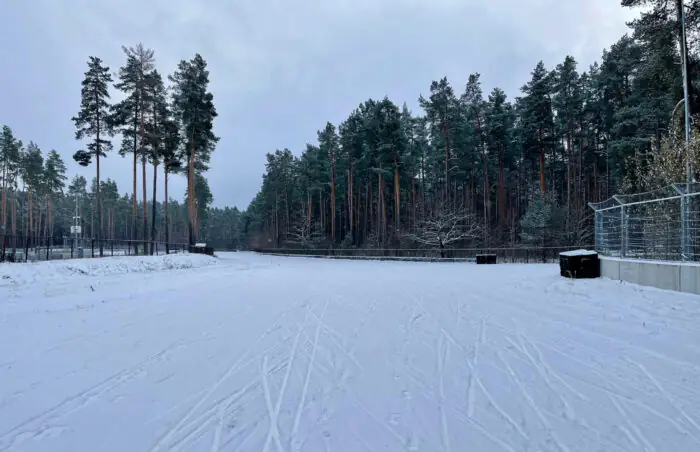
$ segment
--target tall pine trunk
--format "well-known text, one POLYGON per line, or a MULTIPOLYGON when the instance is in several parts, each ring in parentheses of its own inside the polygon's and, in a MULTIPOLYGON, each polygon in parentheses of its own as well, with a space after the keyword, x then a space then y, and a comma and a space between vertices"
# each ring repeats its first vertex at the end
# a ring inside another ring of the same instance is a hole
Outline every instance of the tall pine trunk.
MULTIPOLYGON (((146 255, 148 246, 147 243, 149 242, 148 231, 147 196, 147 187, 146 178, 147 174, 146 167, 146 158, 143 154, 141 159, 142 167, 142 193, 143 205, 142 209, 143 213, 143 225, 144 251, 146 255)), ((144 152, 143 147, 142 148, 142 152, 144 152)))
POLYGON ((135 132, 139 119, 139 114, 138 110, 134 115, 134 136, 132 153, 133 151, 133 191, 132 189, 133 196, 132 211, 131 234, 131 238, 134 242, 134 249, 137 255, 138 253, 138 247, 137 243, 139 239, 138 234, 138 211, 137 190, 138 186, 137 182, 138 154, 138 137, 135 132))
POLYGON ((542 194, 546 193, 545 165, 544 150, 542 144, 542 130, 540 127, 538 130, 538 139, 539 155, 540 177, 540 188, 542 194))
POLYGON ((501 143, 499 146, 498 160, 499 162, 499 191, 498 195, 499 211, 499 223, 501 226, 505 226, 506 212, 506 199, 504 174, 503 161, 503 146, 501 143))
POLYGON ((445 204, 446 208, 449 204, 449 171, 450 149, 449 135, 446 115, 446 111, 443 115, 443 132, 445 143, 445 174, 444 176, 445 204))
POLYGON ((13 238, 12 242, 13 244, 13 257, 16 256, 16 246, 17 242, 16 227, 16 214, 17 194, 16 190, 13 190, 13 199, 11 205, 11 216, 12 214, 11 222, 11 226, 13 238))
POLYGON ((415 163, 416 162, 412 161, 412 165, 411 188, 411 202, 412 214, 411 227, 414 228, 416 223, 416 195, 415 172, 415 163))
POLYGON ((352 238, 354 244, 356 240, 355 235, 354 218, 355 218, 353 209, 354 209, 353 189, 354 183, 354 164, 351 158, 349 168, 348 195, 349 213, 350 235, 352 238))
POLYGON ((103 257, 103 253, 102 232, 101 228, 102 218, 102 204, 100 182, 100 157, 98 151, 96 158, 97 195, 98 201, 98 228, 97 237, 99 245, 99 251, 100 257, 103 257))
POLYGON ((31 185, 28 190, 28 218, 27 227, 26 240, 29 240, 33 233, 33 191, 31 185))
POLYGON ((168 174, 167 165, 164 165, 164 207, 165 225, 164 223, 165 231, 165 238, 166 254, 169 254, 170 248, 169 249, 170 233, 169 221, 168 202, 168 174))
POLYGON ((188 223, 189 239, 189 244, 194 246, 195 242, 194 230, 195 208, 195 203, 194 199, 195 195, 195 186, 194 188, 195 178, 194 172, 195 168, 194 162, 195 156, 195 141, 194 143, 195 131, 193 127, 191 138, 191 141, 188 165, 188 201, 189 219, 188 223))
POLYGON ((394 174, 394 186, 395 208, 395 232, 397 235, 400 228, 400 188, 399 173, 398 158, 396 150, 394 153, 394 165, 395 169, 394 174))
POLYGON ((153 164, 153 182, 152 205, 151 228, 151 255, 154 255, 155 251, 155 243, 156 221, 156 205, 157 183, 157 164, 153 164))
POLYGON ((335 228, 336 199, 335 192, 335 167, 334 150, 331 145, 330 154, 331 176, 331 227, 332 247, 334 247, 336 241, 335 228))
POLYGON ((7 169, 5 163, 3 163, 3 168, 2 181, 3 179, 2 188, 2 219, 1 217, 2 224, 0 224, 0 230, 2 233, 2 254, 4 258, 5 246, 5 240, 7 220, 7 169))

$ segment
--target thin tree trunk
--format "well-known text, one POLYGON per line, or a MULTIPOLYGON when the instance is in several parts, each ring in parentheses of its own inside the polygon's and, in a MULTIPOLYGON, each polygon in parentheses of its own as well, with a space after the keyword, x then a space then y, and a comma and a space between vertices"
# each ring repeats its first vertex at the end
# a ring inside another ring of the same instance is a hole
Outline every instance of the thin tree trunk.
POLYGON ((411 228, 414 228, 416 223, 416 196, 415 173, 415 163, 412 159, 412 163, 411 190, 411 203, 412 213, 411 228))
POLYGON ((48 193, 47 195, 46 193, 44 202, 46 211, 43 227, 43 234, 44 238, 48 238, 48 224, 49 200, 48 193))
MULTIPOLYGON (((132 148, 133 158, 133 191, 132 189, 133 196, 132 211, 131 234, 131 238, 134 242, 134 249, 138 255, 138 248, 137 241, 139 240, 138 233, 138 211, 137 190, 138 186, 137 181, 138 169, 138 138, 135 132, 134 134, 133 149, 132 148)), ((134 133, 139 121, 140 112, 136 111, 134 117, 134 133)))
POLYGON ((16 212, 17 194, 16 190, 13 190, 13 199, 11 205, 11 216, 12 214, 11 222, 11 226, 13 238, 13 257, 17 256, 16 255, 16 246, 17 242, 16 227, 16 212))
POLYGON ((395 150, 394 155, 394 164, 395 168, 394 175, 394 187, 395 209, 394 213, 395 217, 395 229, 394 233, 397 234, 400 229, 400 189, 399 172, 397 152, 395 150))
POLYGON ((194 161, 195 157, 195 141, 194 143, 195 132, 193 127, 191 138, 190 155, 188 165, 188 197, 189 219, 189 244, 193 246, 195 242, 194 229, 194 213, 195 201, 194 203, 195 190, 194 185, 195 181, 195 177, 194 173, 195 169, 194 161))
POLYGON ((353 243, 355 242, 354 214, 353 210, 354 206, 353 192, 354 176, 354 166, 351 158, 349 169, 348 195, 349 199, 349 213, 350 233, 353 243))
POLYGON ((6 233, 7 217, 7 169, 5 163, 3 163, 3 173, 2 196, 2 220, 1 218, 2 223, 0 226, 0 230, 3 235, 3 257, 4 255, 4 237, 6 233))
POLYGON ((445 142, 445 178, 444 182, 445 192, 445 205, 447 206, 449 203, 449 171, 450 149, 450 143, 449 138, 448 125, 446 115, 446 111, 443 115, 443 131, 445 142))
POLYGON ((499 163, 499 188, 498 199, 499 204, 498 208, 499 212, 499 223, 501 226, 505 226, 506 204, 505 197, 506 199, 504 183, 505 184, 504 176, 503 159, 503 153, 502 144, 500 144, 499 147, 498 159, 499 163))
POLYGON ((28 192, 28 213, 27 232, 26 237, 27 235, 27 240, 32 236, 33 232, 33 192, 32 187, 29 187, 28 192))
POLYGON ((334 246, 336 241, 335 230, 335 215, 336 211, 335 186, 335 167, 334 150, 331 146, 330 153, 331 177, 331 231, 332 243, 334 246))
POLYGON ((157 164, 153 164, 153 187, 152 206, 151 229, 151 255, 154 255, 155 251, 155 244, 156 222, 156 205, 157 183, 157 164))
POLYGON ((540 188, 542 194, 546 193, 545 165, 544 150, 542 144, 542 130, 540 127, 538 130, 538 145, 540 153, 539 152, 540 175, 540 188))
POLYGON ((146 159, 143 155, 141 159, 142 167, 142 194, 143 204, 142 208, 143 214, 143 224, 144 250, 144 254, 146 254, 148 245, 146 244, 149 242, 148 231, 147 196, 147 187, 146 178, 147 174, 146 167, 146 159))
POLYGON ((170 248, 169 249, 170 233, 169 221, 168 202, 168 174, 167 167, 168 166, 164 165, 164 205, 165 227, 165 234, 166 250, 166 254, 169 254, 170 248))
MULTIPOLYGON (((99 219, 98 224, 102 224, 102 214, 103 216, 102 208, 102 204, 100 182, 100 157, 98 151, 96 158, 97 185, 98 211, 99 219)), ((100 226, 98 229, 98 235, 99 251, 100 257, 103 257, 102 231, 100 226)))

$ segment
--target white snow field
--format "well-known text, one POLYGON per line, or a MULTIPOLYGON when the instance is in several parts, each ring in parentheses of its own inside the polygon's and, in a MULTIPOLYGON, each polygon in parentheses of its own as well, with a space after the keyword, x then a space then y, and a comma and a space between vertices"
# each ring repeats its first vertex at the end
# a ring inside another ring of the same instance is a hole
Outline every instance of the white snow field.
POLYGON ((125 264, 125 259, 65 263, 19 264, 0 268, 0 451, 371 451, 607 451, 690 452, 700 448, 700 297, 604 280, 564 280, 555 265, 532 265, 349 261, 223 253, 217 261, 199 256, 168 256, 193 265, 142 265, 125 264), (64 265, 83 267, 99 264, 100 271, 68 271, 64 265))

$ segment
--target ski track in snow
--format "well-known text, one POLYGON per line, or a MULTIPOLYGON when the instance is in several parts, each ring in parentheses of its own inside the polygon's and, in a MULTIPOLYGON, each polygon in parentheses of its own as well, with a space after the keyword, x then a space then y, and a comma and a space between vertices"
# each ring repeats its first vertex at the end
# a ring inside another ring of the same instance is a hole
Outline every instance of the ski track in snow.
POLYGON ((425 451, 587 452, 690 451, 700 448, 700 297, 602 280, 563 280, 554 265, 497 265, 346 261, 263 256, 250 253, 222 253, 218 261, 199 268, 171 268, 152 259, 141 274, 122 257, 112 270, 106 258, 93 273, 57 271, 55 267, 2 267, 16 284, 0 286, 0 451, 268 451, 425 451))

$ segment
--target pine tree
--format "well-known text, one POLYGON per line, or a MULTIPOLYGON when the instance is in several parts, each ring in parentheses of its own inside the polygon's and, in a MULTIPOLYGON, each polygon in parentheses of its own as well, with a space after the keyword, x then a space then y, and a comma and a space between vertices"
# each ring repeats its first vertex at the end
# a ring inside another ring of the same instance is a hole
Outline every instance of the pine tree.
POLYGON ((573 57, 567 56, 563 62, 557 66, 554 75, 553 92, 553 107, 556 111, 556 126, 562 139, 566 153, 565 161, 567 162, 567 207, 571 205, 572 178, 576 172, 574 141, 574 134, 577 127, 576 122, 580 116, 582 105, 580 95, 579 75, 576 69, 577 63, 573 57))
POLYGON ((419 102, 426 112, 426 117, 430 125, 434 143, 440 143, 444 149, 444 176, 443 181, 445 202, 449 203, 449 179, 451 152, 451 140, 455 132, 457 125, 454 119, 457 102, 452 88, 446 78, 443 78, 439 81, 432 81, 430 89, 430 96, 427 100, 421 96, 419 102))
POLYGON ((148 159, 153 167, 151 231, 151 256, 155 251, 156 215, 157 170, 163 156, 163 144, 165 140, 169 125, 172 121, 171 114, 167 100, 167 93, 160 74, 156 69, 147 75, 147 87, 149 103, 148 112, 145 128, 145 142, 148 159))
POLYGON ((166 253, 169 253, 170 247, 170 230, 168 181, 170 174, 178 173, 182 171, 182 167, 183 157, 181 151, 181 138, 179 134, 178 124, 174 120, 170 119, 163 123, 163 132, 161 146, 161 158, 164 174, 164 225, 165 231, 166 253))
MULTIPOLYGON (((11 213, 14 200, 12 197, 13 190, 19 170, 19 165, 22 153, 22 142, 16 139, 11 129, 7 126, 3 126, 2 135, 0 138, 0 176, 2 179, 2 192, 0 201, 1 205, 0 231, 2 234, 2 253, 0 256, 0 261, 4 260, 6 243, 5 238, 7 234, 8 214, 7 210, 8 204, 8 199, 11 203, 11 213)), ((14 227, 11 234, 15 235, 14 227)), ((12 224, 14 226, 14 214, 12 224)))
MULTIPOLYGON (((338 138, 334 124, 328 122, 323 130, 317 132, 319 146, 324 155, 327 155, 330 169, 330 174, 331 208, 331 237, 334 242, 336 238, 335 232, 336 230, 336 182, 335 178, 336 164, 336 156, 339 149, 338 138)), ((287 191, 285 191, 285 199, 287 195, 287 191)), ((291 157, 291 152, 288 153, 291 157)))
POLYGON ((22 178, 26 184, 27 196, 27 219, 25 227, 25 234, 28 246, 31 239, 36 231, 34 225, 34 197, 41 189, 44 173, 44 160, 42 152, 38 146, 33 142, 29 142, 22 159, 22 178))
POLYGON ((508 102, 504 91, 495 87, 489 96, 485 116, 485 135, 490 155, 497 154, 498 166, 498 192, 497 196, 498 208, 498 222, 502 229, 506 226, 507 215, 506 188, 507 178, 506 169, 513 169, 512 147, 513 131, 515 116, 512 105, 508 102))
POLYGON ((52 204, 55 197, 62 194, 65 187, 66 174, 66 167, 60 155, 57 151, 51 150, 48 155, 46 160, 43 172, 43 181, 46 192, 47 227, 50 232, 49 236, 53 238, 53 213, 52 204))
POLYGON ((547 185, 546 181, 545 158, 547 148, 551 148, 551 136, 554 128, 551 95, 552 75, 546 70, 541 60, 533 71, 531 81, 524 85, 521 89, 525 95, 522 99, 522 107, 520 112, 526 140, 525 145, 528 156, 535 156, 539 159, 540 191, 545 194, 547 185))
POLYGON ((120 154, 123 156, 131 152, 133 156, 133 193, 132 232, 137 240, 137 169, 139 156, 141 157, 142 169, 143 222, 142 231, 145 253, 148 232, 147 228, 146 185, 146 164, 148 157, 146 149, 146 131, 145 126, 146 105, 148 101, 148 75, 154 68, 154 51, 145 47, 140 43, 135 47, 121 47, 127 58, 126 65, 119 69, 119 82, 114 86, 126 94, 126 98, 114 106, 113 115, 115 124, 120 127, 123 138, 120 154))
MULTIPOLYGON (((106 152, 110 151, 112 147, 111 141, 104 138, 114 135, 113 125, 110 120, 110 111, 108 85, 112 80, 108 67, 102 64, 102 60, 96 57, 90 57, 88 63, 88 70, 82 83, 81 98, 81 109, 76 117, 72 118, 77 128, 76 139, 81 140, 92 137, 92 141, 87 144, 87 150, 79 150, 73 155, 74 160, 83 166, 88 166, 94 156, 96 163, 98 225, 102 223, 102 208, 100 192, 100 157, 106 157, 106 152)), ((98 227, 97 235, 101 258, 103 255, 102 230, 98 227)))
POLYGON ((189 243, 194 245, 195 239, 194 223, 195 217, 195 174, 205 172, 208 168, 210 157, 219 139, 213 132, 213 121, 217 114, 213 101, 213 95, 208 91, 209 77, 206 61, 197 53, 194 58, 188 61, 183 60, 178 65, 176 72, 169 77, 174 84, 173 89, 173 113, 179 124, 183 142, 187 151, 188 203, 189 215, 189 243))

